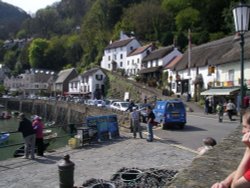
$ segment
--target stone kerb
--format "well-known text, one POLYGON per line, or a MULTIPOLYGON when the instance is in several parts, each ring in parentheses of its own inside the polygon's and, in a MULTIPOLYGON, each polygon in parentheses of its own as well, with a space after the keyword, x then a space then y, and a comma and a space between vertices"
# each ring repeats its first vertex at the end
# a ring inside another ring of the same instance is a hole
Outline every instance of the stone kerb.
POLYGON ((210 187, 214 183, 222 180, 229 175, 232 171, 236 170, 237 167, 243 155, 245 147, 241 141, 242 134, 241 133, 241 126, 240 126, 220 143, 211 150, 202 156, 195 158, 189 167, 180 172, 176 177, 171 183, 170 185, 166 185, 166 187, 171 188, 205 188, 210 187))

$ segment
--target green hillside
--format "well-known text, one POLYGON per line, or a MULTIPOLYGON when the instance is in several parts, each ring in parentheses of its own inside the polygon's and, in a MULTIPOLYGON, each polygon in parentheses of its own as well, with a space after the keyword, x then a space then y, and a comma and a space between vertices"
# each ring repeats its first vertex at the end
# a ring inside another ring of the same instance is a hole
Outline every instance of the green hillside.
MULTIPOLYGON (((8 66, 15 75, 30 67, 35 68, 45 68, 58 71, 64 68, 75 67, 81 72, 86 69, 93 66, 99 65, 102 57, 104 48, 108 45, 110 40, 117 40, 121 29, 126 33, 133 34, 142 44, 146 43, 153 42, 158 46, 166 46, 174 43, 182 52, 186 49, 188 42, 188 30, 191 30, 192 40, 192 44, 197 45, 221 38, 234 33, 232 7, 239 1, 233 0, 205 0, 201 1, 195 0, 114 0, 62 0, 54 5, 41 9, 34 16, 29 17, 24 13, 27 17, 26 21, 21 21, 22 16, 16 17, 12 19, 11 14, 4 9, 0 10, 0 23, 12 24, 5 19, 20 22, 11 26, 1 26, 0 39, 5 39, 11 36, 18 38, 32 37, 35 39, 26 45, 23 49, 14 48, 5 50, 1 49, 0 62, 8 66), (20 30, 16 27, 22 23, 20 30)), ((7 6, 1 2, 0 6, 7 6)), ((245 1, 249 4, 250 0, 245 1)), ((20 10, 13 8, 18 12, 20 10)))

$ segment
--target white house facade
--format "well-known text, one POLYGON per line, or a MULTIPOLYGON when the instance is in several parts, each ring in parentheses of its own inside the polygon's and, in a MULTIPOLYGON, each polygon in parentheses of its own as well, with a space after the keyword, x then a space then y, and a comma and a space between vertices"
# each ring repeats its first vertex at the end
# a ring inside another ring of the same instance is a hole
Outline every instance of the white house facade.
POLYGON ((53 71, 48 70, 30 69, 31 70, 26 70, 26 72, 16 77, 12 76, 10 78, 5 76, 4 83, 5 88, 11 92, 16 92, 14 91, 22 92, 24 96, 31 95, 39 95, 42 91, 45 92, 51 92, 55 76, 55 72, 53 71))
POLYGON ((120 69, 124 69, 126 68, 127 56, 134 50, 141 46, 141 45, 136 38, 132 37, 128 37, 128 36, 122 33, 121 32, 120 39, 114 42, 112 42, 105 48, 101 63, 101 68, 111 71, 112 70, 120 69))
MULTIPOLYGON (((185 52, 181 60, 175 66, 171 68, 170 73, 173 79, 171 81, 172 87, 172 91, 177 94, 189 93, 194 97, 196 90, 197 81, 202 80, 201 96, 210 93, 202 92, 211 88, 220 88, 219 92, 212 95, 223 95, 222 89, 227 89, 226 91, 231 91, 227 88, 232 88, 232 92, 233 91, 238 88, 238 91, 241 86, 240 84, 241 74, 240 51, 239 40, 235 40, 234 36, 230 36, 222 39, 198 46, 194 47, 191 52, 191 63, 188 62, 189 56, 188 52, 185 52)), ((250 87, 250 53, 246 52, 244 60, 244 82, 249 89, 250 87)), ((245 51, 250 51, 250 33, 245 34, 245 51)), ((229 92, 224 95, 231 95, 231 93, 229 92)))
POLYGON ((85 96, 86 98, 95 99, 99 99, 103 97, 105 86, 104 87, 106 76, 106 75, 102 69, 98 68, 94 68, 87 71, 73 79, 69 81, 69 90, 68 94, 71 95, 85 96))
POLYGON ((142 61, 145 56, 149 55, 153 48, 153 46, 154 45, 150 44, 138 48, 133 51, 127 56, 127 60, 125 68, 126 75, 130 76, 132 75, 136 75, 142 68, 142 61))

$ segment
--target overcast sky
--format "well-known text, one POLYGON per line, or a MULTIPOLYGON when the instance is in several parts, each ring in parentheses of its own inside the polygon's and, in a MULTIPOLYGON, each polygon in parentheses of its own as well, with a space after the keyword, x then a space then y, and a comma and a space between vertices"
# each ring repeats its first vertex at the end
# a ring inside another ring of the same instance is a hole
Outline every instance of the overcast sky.
POLYGON ((13 5, 19 7, 28 13, 34 13, 39 9, 44 8, 49 5, 51 5, 55 2, 59 2, 61 0, 2 0, 2 2, 5 2, 13 5))

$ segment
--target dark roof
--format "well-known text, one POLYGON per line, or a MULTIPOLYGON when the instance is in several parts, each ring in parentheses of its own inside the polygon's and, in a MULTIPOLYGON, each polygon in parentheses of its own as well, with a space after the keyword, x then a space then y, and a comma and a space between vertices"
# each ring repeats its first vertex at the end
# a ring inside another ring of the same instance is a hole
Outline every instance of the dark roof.
POLYGON ((80 80, 78 76, 74 78, 69 81, 69 83, 75 82, 79 82, 80 80))
POLYGON ((66 69, 59 72, 58 77, 59 78, 57 78, 55 83, 63 83, 68 77, 71 73, 71 72, 76 71, 75 68, 70 68, 72 69, 66 69))
POLYGON ((148 44, 148 45, 143 46, 136 49, 131 52, 128 56, 132 56, 142 53, 150 47, 152 46, 152 44, 148 44))
MULTIPOLYGON (((240 41, 239 39, 235 39, 235 35, 227 37, 226 37, 222 39, 214 41, 198 46, 192 48, 191 51, 191 60, 190 67, 200 67, 208 65, 216 65, 228 63, 238 61, 240 60, 240 51, 241 53, 240 45, 240 41)), ((184 54, 182 59, 179 62, 174 68, 174 70, 178 71, 186 69, 188 66, 188 50, 186 50, 184 54)), ((244 57, 246 59, 250 59, 250 32, 249 32, 245 34, 245 44, 244 48, 245 52, 244 57)))
POLYGON ((101 68, 92 68, 92 69, 85 71, 82 75, 81 73, 81 77, 85 77, 89 76, 93 74, 99 70, 100 70, 105 74, 102 70, 101 68))
POLYGON ((162 58, 168 54, 173 51, 174 47, 172 46, 167 46, 169 47, 164 47, 153 51, 147 56, 143 59, 143 62, 145 62, 153 60, 162 58))
POLYGON ((159 67, 153 67, 141 69, 138 73, 138 74, 142 74, 154 72, 158 71, 162 69, 162 66, 157 66, 159 67))
POLYGON ((179 55, 175 57, 163 68, 166 69, 171 69, 182 59, 183 55, 179 55))
POLYGON ((125 46, 131 42, 131 41, 135 39, 136 38, 130 38, 128 39, 115 41, 107 46, 105 49, 105 50, 110 49, 121 47, 125 46))

